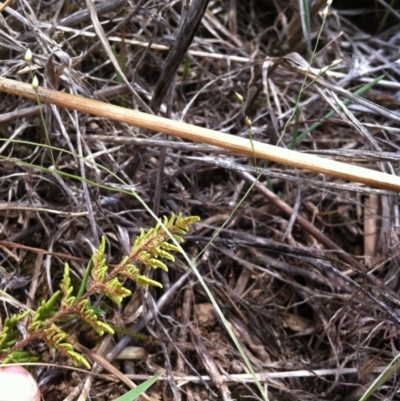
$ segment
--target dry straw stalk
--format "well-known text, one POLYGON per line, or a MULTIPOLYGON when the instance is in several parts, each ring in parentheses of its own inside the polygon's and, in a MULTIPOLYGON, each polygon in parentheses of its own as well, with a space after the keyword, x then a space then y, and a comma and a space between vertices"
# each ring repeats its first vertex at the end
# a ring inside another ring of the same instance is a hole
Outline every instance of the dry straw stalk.
POLYGON ((196 126, 141 112, 82 97, 40 87, 35 91, 31 85, 0 77, 0 91, 35 100, 38 98, 41 102, 48 103, 109 119, 182 138, 223 148, 239 154, 258 158, 308 170, 379 188, 400 192, 400 177, 395 176, 365 168, 294 151, 254 141, 252 146, 251 142, 247 139, 196 126))

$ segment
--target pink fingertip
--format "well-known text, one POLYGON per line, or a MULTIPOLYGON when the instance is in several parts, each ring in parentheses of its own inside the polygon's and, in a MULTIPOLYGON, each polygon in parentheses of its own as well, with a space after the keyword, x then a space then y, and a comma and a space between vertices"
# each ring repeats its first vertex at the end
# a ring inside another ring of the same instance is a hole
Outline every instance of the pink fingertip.
POLYGON ((17 365, 12 365, 0 368, 0 401, 40 401, 40 393, 37 382, 29 372, 21 366, 17 365))

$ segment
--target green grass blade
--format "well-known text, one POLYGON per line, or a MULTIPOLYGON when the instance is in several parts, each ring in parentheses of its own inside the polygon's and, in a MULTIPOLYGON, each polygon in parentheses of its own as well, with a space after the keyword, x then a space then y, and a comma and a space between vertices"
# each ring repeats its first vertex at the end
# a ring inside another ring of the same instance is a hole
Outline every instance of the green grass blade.
POLYGON ((379 24, 377 29, 376 34, 378 34, 384 29, 387 22, 387 20, 390 14, 394 8, 397 0, 391 0, 391 2, 388 6, 379 24))
POLYGON ((400 366, 400 354, 398 354, 385 369, 370 386, 359 400, 360 401, 365 401, 379 389, 390 377, 400 366))
POLYGON ((307 51, 309 55, 312 53, 311 34, 311 20, 310 15, 309 0, 299 0, 300 13, 301 23, 304 39, 306 45, 307 51))
MULTIPOLYGON (((385 77, 381 75, 359 89, 354 92, 355 95, 360 96, 361 96, 373 87, 381 80, 385 77)), ((296 140, 296 144, 301 141, 304 137, 314 130, 320 126, 323 122, 317 122, 313 124, 308 128, 308 129, 304 131, 299 135, 298 136, 296 140)), ((336 115, 335 111, 332 110, 326 114, 323 118, 325 120, 331 118, 336 115)), ((346 106, 350 104, 352 102, 348 99, 345 99, 343 102, 346 106)))
POLYGON ((115 401, 133 401, 137 399, 140 396, 149 388, 161 377, 164 372, 162 372, 158 374, 149 379, 127 393, 121 396, 114 400, 115 401))
POLYGON ((86 268, 85 271, 83 278, 78 291, 76 298, 78 300, 81 298, 85 291, 87 282, 91 272, 93 262, 93 258, 90 258, 90 259, 86 268))
POLYGON ((295 120, 294 128, 293 130, 291 143, 289 145, 289 149, 294 149, 298 141, 298 131, 300 116, 300 111, 298 105, 296 105, 295 112, 295 116, 294 114, 295 120))

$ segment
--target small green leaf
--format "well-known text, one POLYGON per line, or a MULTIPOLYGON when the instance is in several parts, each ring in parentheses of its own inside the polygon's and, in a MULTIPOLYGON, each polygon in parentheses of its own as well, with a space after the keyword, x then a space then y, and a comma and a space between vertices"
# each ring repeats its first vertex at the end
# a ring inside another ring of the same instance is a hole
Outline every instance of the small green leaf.
POLYGON ((103 318, 106 316, 106 312, 102 309, 96 306, 90 305, 91 304, 87 305, 86 309, 89 309, 93 311, 96 315, 97 316, 103 318))

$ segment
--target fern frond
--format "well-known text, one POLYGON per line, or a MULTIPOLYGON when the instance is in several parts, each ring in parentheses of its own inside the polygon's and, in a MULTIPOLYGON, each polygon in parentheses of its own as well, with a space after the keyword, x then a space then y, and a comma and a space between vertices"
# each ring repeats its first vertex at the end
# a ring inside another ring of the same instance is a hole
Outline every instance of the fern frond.
POLYGON ((131 295, 131 291, 123 286, 119 279, 115 277, 110 281, 107 283, 107 287, 104 288, 104 294, 108 297, 114 302, 118 305, 120 305, 123 299, 131 295))
POLYGON ((92 271, 91 275, 95 283, 103 283, 106 278, 106 276, 108 269, 105 256, 105 246, 106 244, 105 237, 102 237, 101 242, 99 248, 95 252, 93 256, 93 264, 92 271))
POLYGON ((50 299, 46 301, 42 300, 41 304, 37 310, 29 327, 28 332, 37 332, 40 328, 45 326, 46 320, 52 318, 56 314, 57 310, 57 301, 59 300, 61 293, 60 291, 56 291, 50 299))
POLYGON ((85 357, 81 354, 75 351, 71 345, 72 344, 66 343, 62 343, 58 345, 57 349, 62 353, 71 359, 72 362, 74 366, 83 366, 89 370, 91 369, 91 367, 89 363, 85 357))
POLYGON ((70 358, 74 366, 84 365, 88 369, 90 369, 90 365, 83 355, 80 354, 74 350, 72 344, 71 346, 71 341, 68 341, 68 335, 56 325, 52 324, 47 328, 43 332, 43 338, 48 346, 57 350, 61 353, 70 358))
POLYGON ((182 236, 186 235, 191 224, 199 220, 198 216, 191 216, 184 218, 181 213, 177 216, 163 217, 162 221, 163 227, 160 223, 146 232, 142 229, 131 247, 130 254, 126 257, 109 273, 105 255, 106 240, 103 236, 100 246, 93 254, 91 274, 93 282, 88 290, 84 279, 78 298, 72 294, 74 290, 72 286, 68 262, 64 266, 64 274, 58 291, 48 300, 43 300, 34 315, 27 329, 27 337, 18 342, 20 335, 17 325, 33 311, 28 310, 5 320, 3 330, 0 334, 0 361, 4 363, 11 362, 23 362, 35 360, 34 356, 22 349, 35 340, 43 340, 48 346, 57 350, 72 360, 74 365, 83 365, 90 369, 88 361, 79 352, 75 351, 70 338, 59 326, 68 316, 76 316, 88 324, 100 335, 114 332, 112 327, 99 319, 99 314, 89 302, 91 296, 96 293, 103 294, 120 306, 123 299, 131 295, 131 291, 123 286, 122 278, 127 278, 144 287, 153 286, 162 287, 161 284, 142 275, 134 263, 140 263, 150 269, 158 268, 168 271, 167 265, 160 259, 172 262, 176 261, 171 252, 179 252, 179 247, 170 242, 170 234, 178 243, 183 242, 182 236))
POLYGON ((62 308, 66 309, 67 308, 73 305, 76 301, 76 297, 72 296, 73 288, 71 285, 71 281, 69 273, 69 267, 68 263, 65 263, 64 268, 64 272, 63 279, 60 285, 60 287, 62 294, 62 308))
POLYGON ((3 364, 16 363, 20 364, 25 363, 34 362, 38 361, 38 357, 34 356, 27 351, 16 351, 11 353, 6 357, 2 363, 3 364))
POLYGON ((173 262, 175 259, 172 255, 165 251, 159 249, 157 250, 152 250, 155 252, 149 252, 145 251, 141 252, 139 256, 138 257, 138 261, 144 265, 149 269, 154 268, 160 268, 165 271, 169 271, 166 265, 162 262, 156 259, 156 258, 160 256, 164 258, 173 262))
MULTIPOLYGON (((174 244, 172 244, 166 241, 164 241, 160 246, 163 250, 173 252, 179 252, 179 248, 174 244)), ((175 238, 176 240, 176 236, 172 236, 175 238)), ((182 241, 178 241, 176 242, 180 242, 182 241)), ((181 239, 183 240, 182 237, 181 239)), ((180 238, 179 236, 178 238, 180 238)))
MULTIPOLYGON (((199 216, 191 216, 183 217, 182 213, 179 213, 176 217, 173 213, 168 220, 168 218, 165 215, 163 219, 163 223, 168 230, 173 234, 177 234, 186 235, 190 229, 190 225, 200 220, 199 216)), ((160 225, 159 223, 157 227, 160 225)))
MULTIPOLYGON (((170 252, 179 252, 179 248, 174 244, 168 242, 170 239, 167 232, 163 229, 160 222, 159 222, 156 227, 149 229, 147 233, 142 229, 140 229, 140 233, 135 240, 128 258, 129 263, 135 261, 139 261, 144 264, 149 268, 161 268, 166 270, 166 266, 157 262, 149 261, 153 259, 163 258, 173 262, 175 259, 170 252)), ((201 219, 197 216, 191 216, 184 218, 181 213, 176 217, 173 213, 169 219, 165 215, 162 220, 163 224, 166 228, 173 236, 176 241, 180 243, 184 241, 180 235, 186 235, 189 229, 189 226, 195 222, 201 219)))
POLYGON ((89 303, 88 299, 83 299, 77 303, 74 309, 74 313, 92 327, 98 334, 102 336, 106 333, 114 334, 114 331, 111 326, 99 320, 97 315, 89 303))
POLYGON ((143 275, 140 275, 136 277, 134 281, 139 285, 142 287, 145 287, 149 285, 152 286, 156 287, 163 288, 162 284, 143 275))
MULTIPOLYGON (((175 257, 166 250, 170 244, 165 241, 161 243, 159 247, 155 247, 155 248, 151 250, 151 255, 154 257, 158 258, 162 258, 170 261, 173 262, 175 261, 175 257)), ((176 248, 176 251, 178 251, 178 248, 174 247, 176 248)))
POLYGON ((0 334, 0 352, 8 350, 18 342, 19 332, 16 328, 17 324, 23 320, 23 319, 29 315, 30 311, 28 310, 22 313, 12 316, 5 319, 4 324, 3 330, 0 334))
POLYGON ((126 265, 124 269, 120 272, 120 276, 127 278, 134 282, 142 287, 145 287, 149 285, 161 288, 163 288, 162 284, 143 275, 139 275, 139 269, 135 267, 135 266, 131 264, 132 265, 126 265))

